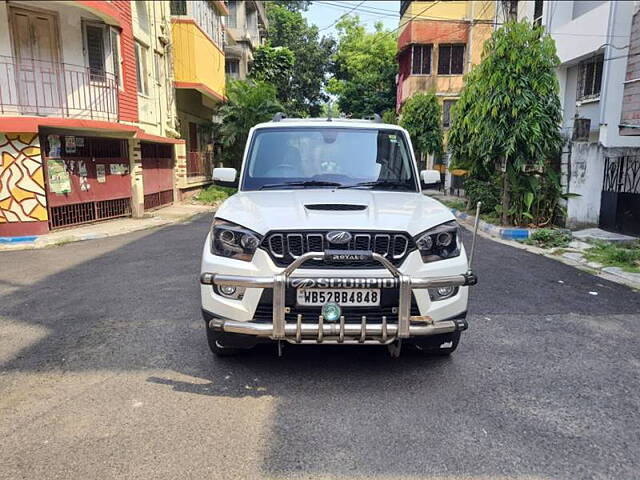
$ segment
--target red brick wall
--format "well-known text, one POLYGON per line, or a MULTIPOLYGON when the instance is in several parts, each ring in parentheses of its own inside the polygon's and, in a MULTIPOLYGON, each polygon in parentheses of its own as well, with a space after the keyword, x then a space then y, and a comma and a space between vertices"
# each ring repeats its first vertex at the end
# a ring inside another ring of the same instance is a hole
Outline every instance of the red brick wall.
POLYGON ((111 3, 118 10, 120 15, 122 28, 120 37, 122 61, 123 86, 123 90, 120 91, 119 100, 120 119, 125 121, 138 122, 137 86, 136 77, 136 68, 134 42, 132 27, 131 2, 127 0, 115 0, 111 3))
POLYGON ((469 26, 468 22, 460 22, 428 20, 413 20, 407 25, 398 39, 398 50, 400 51, 413 43, 422 43, 426 44, 431 43, 435 44, 444 43, 467 43, 468 38, 469 26))

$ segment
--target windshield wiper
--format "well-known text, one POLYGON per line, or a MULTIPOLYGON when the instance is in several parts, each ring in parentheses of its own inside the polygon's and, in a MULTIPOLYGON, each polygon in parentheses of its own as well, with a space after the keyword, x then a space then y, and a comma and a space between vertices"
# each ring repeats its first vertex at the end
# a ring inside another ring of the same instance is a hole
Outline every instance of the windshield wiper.
POLYGON ((311 180, 306 181, 296 181, 286 182, 274 184, 268 184, 262 185, 259 189, 261 190, 270 188, 274 188, 291 186, 310 187, 320 186, 335 187, 339 187, 343 185, 337 182, 325 181, 311 180))
POLYGON ((344 185, 337 188, 344 189, 348 188, 367 187, 403 187, 409 189, 411 187, 410 183, 397 181, 385 180, 380 180, 376 181, 359 182, 354 184, 344 185))

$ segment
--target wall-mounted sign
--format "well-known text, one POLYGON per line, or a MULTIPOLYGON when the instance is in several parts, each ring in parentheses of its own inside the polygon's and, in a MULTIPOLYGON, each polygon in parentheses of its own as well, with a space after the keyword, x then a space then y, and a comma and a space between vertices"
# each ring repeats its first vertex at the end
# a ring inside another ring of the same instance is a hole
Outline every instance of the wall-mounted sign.
POLYGON ((105 183, 106 181, 106 166, 103 164, 96 164, 96 172, 97 182, 100 183, 105 183))
POLYGON ((113 175, 127 175, 129 172, 129 165, 127 164, 110 164, 110 173, 113 175))
POLYGON ((77 149, 78 148, 83 148, 85 143, 85 141, 84 137, 75 137, 75 141, 77 149))
POLYGON ((47 139, 49 146, 48 158, 59 158, 61 154, 61 146, 60 137, 57 135, 48 135, 47 139))
POLYGON ((74 136, 65 136, 65 153, 75 153, 76 151, 76 137, 74 136))
POLYGON ((63 194, 71 192, 71 185, 70 176, 63 160, 49 159, 47 162, 47 166, 49 189, 52 193, 59 194, 63 194))

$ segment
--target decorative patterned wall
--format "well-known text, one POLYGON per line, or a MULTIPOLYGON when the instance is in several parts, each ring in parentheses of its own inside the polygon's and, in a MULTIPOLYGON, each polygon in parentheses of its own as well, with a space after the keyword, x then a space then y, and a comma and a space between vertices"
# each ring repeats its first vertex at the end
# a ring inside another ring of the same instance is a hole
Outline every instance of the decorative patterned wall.
POLYGON ((18 222, 35 222, 47 220, 46 196, 40 146, 38 134, 34 133, 14 134, 6 134, 0 133, 0 225, 18 222))

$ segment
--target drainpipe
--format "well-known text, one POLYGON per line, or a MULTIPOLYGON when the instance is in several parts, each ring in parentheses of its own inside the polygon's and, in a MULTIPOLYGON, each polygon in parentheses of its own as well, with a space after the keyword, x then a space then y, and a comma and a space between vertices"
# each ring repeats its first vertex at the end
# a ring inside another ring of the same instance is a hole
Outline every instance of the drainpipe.
MULTIPOLYGON (((602 84, 605 87, 601 89, 600 98, 600 126, 607 125, 607 136, 609 134, 608 125, 606 122, 606 108, 608 97, 608 86, 612 65, 610 61, 604 61, 603 71, 602 84)), ((617 6, 615 1, 609 1, 609 13, 608 17, 606 42, 604 56, 605 60, 611 57, 613 40, 612 38, 615 13, 617 6)))

